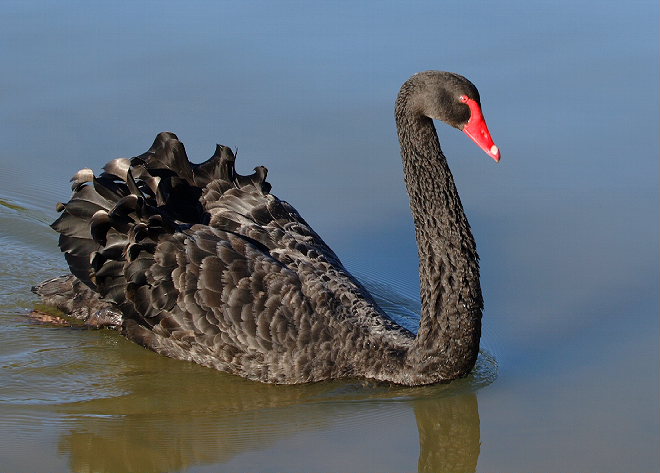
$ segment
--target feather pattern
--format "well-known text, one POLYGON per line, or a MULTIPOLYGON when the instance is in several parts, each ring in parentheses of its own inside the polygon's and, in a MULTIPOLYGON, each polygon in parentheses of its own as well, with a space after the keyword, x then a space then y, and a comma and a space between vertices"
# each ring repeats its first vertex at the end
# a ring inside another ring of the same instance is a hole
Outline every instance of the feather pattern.
POLYGON ((265 167, 257 167, 252 175, 240 176, 234 169, 235 157, 229 148, 220 145, 211 159, 199 165, 191 164, 175 134, 161 133, 148 152, 130 160, 110 161, 98 178, 86 171, 77 173, 74 194, 52 227, 63 234, 60 247, 72 261, 72 272, 123 313, 122 334, 159 353, 261 381, 280 383, 299 383, 346 376, 366 376, 385 380, 389 364, 372 357, 367 347, 374 343, 393 354, 389 370, 404 361, 402 355, 414 336, 387 317, 362 286, 343 267, 337 257, 292 206, 269 193, 265 167), (182 205, 181 195, 196 196, 182 205), (337 350, 338 339, 344 340, 345 349, 337 350))
MULTIPOLYGON (((53 224, 73 276, 45 282, 35 289, 47 302, 75 311, 58 290, 88 302, 98 313, 118 315, 123 335, 153 351, 259 381, 274 383, 303 383, 343 377, 363 377, 409 385, 447 381, 469 373, 478 353, 482 301, 478 278, 478 258, 470 230, 430 119, 422 115, 418 103, 431 87, 453 87, 451 94, 466 93, 479 99, 475 87, 461 76, 436 72, 413 76, 401 89, 396 112, 407 183, 418 233, 424 310, 419 337, 400 326, 380 309, 368 292, 344 267, 337 256, 291 205, 271 194, 265 166, 256 167, 253 174, 242 176, 235 171, 235 156, 228 147, 218 145, 212 158, 200 164, 191 164, 183 145, 173 133, 160 133, 148 151, 136 157, 111 160, 98 177, 85 168, 72 177, 73 195, 68 203, 56 205, 61 215, 53 224)), ((453 105, 463 117, 465 104, 453 105)))

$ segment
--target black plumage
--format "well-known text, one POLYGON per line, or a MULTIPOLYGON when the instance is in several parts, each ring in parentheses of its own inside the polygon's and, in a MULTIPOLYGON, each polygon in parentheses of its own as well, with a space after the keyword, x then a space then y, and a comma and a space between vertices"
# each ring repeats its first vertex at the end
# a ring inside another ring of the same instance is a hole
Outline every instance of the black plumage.
POLYGON ((466 94, 478 101, 478 92, 469 81, 455 74, 431 71, 415 75, 403 85, 397 101, 396 116, 404 167, 419 244, 423 313, 417 337, 388 317, 358 281, 347 272, 336 255, 292 206, 271 194, 265 167, 260 166, 249 176, 236 174, 232 150, 219 144, 210 160, 200 164, 190 164, 183 145, 173 133, 160 133, 149 150, 138 157, 110 160, 99 177, 86 168, 72 178, 73 195, 69 203, 57 205, 62 214, 51 226, 61 234, 60 243, 73 275, 45 282, 35 290, 45 301, 85 318, 93 315, 81 309, 86 301, 96 314, 120 315, 111 320, 127 338, 163 355, 190 361, 255 380, 276 383, 302 383, 342 377, 364 377, 410 385, 447 381, 468 374, 478 354, 482 304, 476 248, 431 118, 441 118, 461 130, 471 115, 459 98, 466 94), (57 289, 78 300, 75 307, 57 289))

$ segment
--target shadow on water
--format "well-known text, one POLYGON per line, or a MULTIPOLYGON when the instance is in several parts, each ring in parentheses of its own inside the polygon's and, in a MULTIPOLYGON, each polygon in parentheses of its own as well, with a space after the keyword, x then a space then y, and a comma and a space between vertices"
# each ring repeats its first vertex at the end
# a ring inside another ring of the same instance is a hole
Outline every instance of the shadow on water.
POLYGON ((414 403, 415 414, 419 431, 420 449, 418 467, 420 472, 476 472, 480 449, 480 423, 477 397, 475 393, 470 393, 465 395, 438 400, 421 400, 414 403))
MULTIPOLYGON (((481 358, 478 372, 468 379, 447 385, 406 388, 361 381, 320 383, 300 386, 275 386, 252 382, 181 362, 161 358, 150 353, 134 354, 129 369, 115 377, 114 391, 126 393, 120 396, 56 405, 55 410, 65 419, 58 448, 60 454, 68 455, 72 472, 157 472, 180 471, 194 466, 225 463, 240 453, 271 448, 278 442, 296 434, 316 431, 343 424, 348 428, 367 421, 374 416, 388 416, 393 403, 411 406, 414 412, 419 433, 419 471, 438 472, 475 472, 480 451, 480 428, 477 397, 473 390, 491 381, 495 367, 488 356, 481 358)), ((142 351, 132 347, 127 352, 142 351)))
POLYGON ((221 464, 243 452, 263 450, 294 434, 323 430, 336 425, 352 428, 379 416, 388 416, 393 403, 413 407, 419 433, 419 471, 475 472, 478 459, 480 440, 478 403, 474 390, 492 381, 496 368, 492 359, 484 354, 475 373, 467 379, 446 385, 406 388, 362 381, 321 383, 298 386, 274 386, 249 381, 186 363, 160 357, 120 340, 116 351, 109 348, 102 362, 114 368, 114 373, 105 375, 97 394, 109 396, 68 403, 40 404, 37 410, 54 411, 60 425, 59 454, 69 456, 70 470, 78 472, 155 472, 178 471, 198 465, 221 464))

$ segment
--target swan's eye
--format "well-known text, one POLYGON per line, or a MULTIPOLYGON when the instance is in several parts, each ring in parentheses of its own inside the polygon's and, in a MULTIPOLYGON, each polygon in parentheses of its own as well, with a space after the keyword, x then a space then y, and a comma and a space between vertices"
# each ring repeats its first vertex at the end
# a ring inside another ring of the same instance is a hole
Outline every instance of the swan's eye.
POLYGON ((465 95, 461 95, 459 98, 460 101, 464 103, 468 103, 466 102, 470 99, 465 95))

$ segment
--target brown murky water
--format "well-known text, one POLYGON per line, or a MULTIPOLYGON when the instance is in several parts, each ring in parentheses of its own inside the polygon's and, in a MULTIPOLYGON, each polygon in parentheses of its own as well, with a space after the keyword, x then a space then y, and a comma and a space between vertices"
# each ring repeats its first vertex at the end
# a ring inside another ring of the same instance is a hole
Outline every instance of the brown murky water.
POLYGON ((441 2, 260 2, 216 2, 185 7, 164 1, 109 4, 41 1, 4 3, 0 23, 0 58, 9 70, 0 76, 2 146, 0 150, 0 473, 285 471, 290 472, 652 472, 660 470, 658 276, 658 76, 657 5, 560 1, 540 6, 517 0, 471 6, 441 2), (291 202, 402 323, 415 327, 418 308, 414 235, 405 197, 392 114, 395 91, 410 74, 430 67, 461 72, 478 84, 489 126, 504 157, 496 166, 459 133, 441 126, 438 130, 479 246, 485 300, 483 353, 472 377, 447 385, 408 389, 353 380, 300 386, 262 385, 153 354, 108 331, 88 331, 33 323, 25 317, 35 301, 29 286, 67 269, 48 224, 55 218, 54 203, 68 198, 67 179, 80 167, 100 168, 108 159, 142 153, 158 131, 175 130, 196 162, 211 155, 215 141, 237 147, 240 172, 265 163, 275 194, 291 202))

